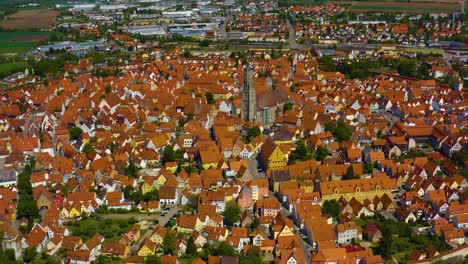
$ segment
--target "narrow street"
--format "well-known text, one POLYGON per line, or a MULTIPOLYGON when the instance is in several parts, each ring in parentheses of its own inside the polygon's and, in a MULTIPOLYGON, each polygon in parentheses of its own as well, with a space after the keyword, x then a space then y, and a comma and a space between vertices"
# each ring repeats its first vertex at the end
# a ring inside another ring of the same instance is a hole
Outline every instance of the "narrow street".
POLYGON ((220 40, 226 41, 228 40, 227 29, 227 24, 229 23, 231 16, 229 9, 228 7, 226 10, 226 16, 224 21, 220 26, 220 40))
MULTIPOLYGON (((311 263, 311 247, 301 236, 300 240, 301 242, 301 246, 304 253, 304 257, 305 263, 311 263)), ((299 235, 300 233, 300 231, 295 225, 294 229, 299 235)))
POLYGON ((258 179, 265 178, 265 174, 263 171, 259 170, 260 166, 259 168, 258 159, 257 161, 258 156, 259 155, 255 154, 248 160, 248 168, 250 172, 252 175, 253 179, 258 179))
POLYGON ((286 19, 287 23, 288 30, 289 34, 289 47, 292 49, 297 49, 301 48, 301 45, 298 45, 296 42, 295 30, 294 27, 288 19, 286 19))

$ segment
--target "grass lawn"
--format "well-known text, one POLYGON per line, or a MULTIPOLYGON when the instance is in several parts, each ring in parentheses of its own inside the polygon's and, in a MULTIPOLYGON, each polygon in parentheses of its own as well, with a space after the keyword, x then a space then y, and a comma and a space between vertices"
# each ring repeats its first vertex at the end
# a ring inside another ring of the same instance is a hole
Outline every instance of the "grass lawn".
POLYGON ((85 217, 85 218, 67 223, 67 226, 70 230, 74 236, 78 236, 82 238, 84 242, 93 236, 98 233, 104 236, 106 241, 113 242, 117 242, 122 236, 126 232, 131 229, 133 225, 132 221, 121 219, 116 220, 99 217, 85 217))
POLYGON ((33 43, 34 39, 43 36, 48 36, 52 33, 48 32, 24 32, 0 32, 0 54, 11 53, 19 53, 24 52, 30 50, 34 47, 33 43))

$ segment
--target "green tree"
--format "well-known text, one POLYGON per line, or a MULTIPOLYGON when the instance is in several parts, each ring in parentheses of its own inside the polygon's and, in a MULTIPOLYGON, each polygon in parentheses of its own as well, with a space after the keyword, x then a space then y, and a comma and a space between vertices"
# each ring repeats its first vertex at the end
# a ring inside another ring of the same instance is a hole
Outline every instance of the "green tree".
POLYGON ((393 253, 392 248, 393 240, 393 236, 391 235, 388 227, 384 227, 386 228, 380 229, 383 235, 382 239, 379 241, 378 246, 374 249, 376 249, 376 253, 381 255, 384 259, 390 259, 393 253))
POLYGON ((341 118, 340 120, 338 120, 336 124, 329 122, 325 124, 325 131, 330 131, 333 135, 339 142, 346 141, 350 140, 352 135, 352 131, 341 118))
POLYGON ((105 93, 108 94, 112 92, 112 89, 110 85, 108 83, 105 87, 105 93))
POLYGON ((213 93, 209 92, 208 91, 205 95, 207 100, 207 103, 210 104, 214 104, 215 102, 213 93))
POLYGON ((33 199, 32 195, 31 195, 24 194, 19 196, 17 207, 17 217, 18 219, 23 217, 28 219, 33 218, 38 218, 40 217, 39 212, 36 201, 33 199))
POLYGON ((199 42, 199 46, 204 47, 208 47, 211 42, 210 40, 202 40, 199 42))
POLYGON ((294 105, 292 102, 286 102, 284 105, 283 111, 285 112, 285 111, 293 109, 294 105))
POLYGON ((375 165, 371 162, 367 163, 364 163, 363 166, 363 170, 365 174, 372 174, 373 172, 374 166, 375 165))
POLYGON ((93 145, 92 145, 88 143, 86 143, 83 147, 82 152, 88 154, 92 151, 94 150, 94 149, 93 145))
POLYGON ((16 261, 16 257, 14 249, 6 249, 1 256, 1 258, 2 258, 0 262, 3 263, 17 263, 16 261))
POLYGON ((131 177, 136 178, 138 173, 140 169, 135 163, 133 160, 130 160, 129 164, 125 167, 124 171, 125 175, 131 177))
POLYGON ((351 139, 352 133, 351 129, 348 127, 344 121, 340 119, 341 120, 338 120, 337 124, 332 133, 336 139, 340 142, 345 141, 347 141, 351 139))
POLYGON ((261 264, 263 263, 262 259, 263 257, 262 253, 258 247, 250 247, 246 254, 239 257, 239 264, 261 264))
POLYGON ((139 204, 143 199, 143 195, 140 190, 136 190, 131 186, 126 186, 122 188, 122 191, 124 195, 124 198, 130 200, 135 204, 139 204))
POLYGON ((234 248, 224 241, 220 242, 219 241, 212 243, 205 247, 201 253, 201 257, 205 260, 207 260, 209 256, 234 256, 238 255, 234 248))
POLYGON ((145 202, 157 200, 159 199, 159 192, 156 188, 155 190, 153 190, 144 194, 143 197, 143 199, 145 202))
POLYGON ((309 149, 306 144, 306 143, 303 139, 299 139, 296 143, 296 149, 292 152, 290 157, 290 161, 302 160, 303 161, 312 159, 314 155, 313 151, 309 150, 309 149))
POLYGON ((323 161, 329 154, 329 152, 327 148, 323 146, 319 146, 316 151, 316 158, 321 161, 323 161))
POLYGON ((261 134, 261 130, 257 126, 253 126, 255 127, 252 127, 247 130, 247 134, 245 138, 245 142, 247 143, 250 143, 253 139, 261 134))
POLYGON ((182 160, 184 156, 185 151, 182 149, 177 149, 174 153, 174 158, 177 160, 182 160))
POLYGON ((163 155, 162 160, 165 164, 165 162, 170 162, 175 161, 175 153, 173 147, 169 145, 167 145, 163 150, 163 155))
POLYGON ((318 59, 319 64, 319 68, 323 71, 328 72, 332 72, 336 71, 336 67, 334 63, 333 58, 327 55, 324 55, 318 59))
POLYGON ((192 55, 190 51, 187 50, 183 51, 182 56, 182 57, 187 58, 193 57, 192 56, 192 55))
POLYGON ((27 263, 31 262, 37 254, 37 251, 35 247, 29 247, 23 250, 23 261, 27 263))
POLYGON ((190 236, 190 237, 187 241, 187 248, 185 253, 190 256, 196 256, 197 254, 197 248, 194 242, 194 240, 192 236, 190 236))
POLYGON ((81 128, 77 127, 73 127, 69 129, 70 139, 71 140, 75 140, 79 139, 79 138, 83 132, 83 130, 81 128))
POLYGON ((356 179, 361 178, 357 175, 355 175, 354 171, 353 166, 350 165, 347 169, 345 176, 342 178, 345 180, 356 179))
POLYGON ((416 65, 416 61, 413 59, 400 59, 397 64, 397 70, 400 75, 410 77, 416 77, 417 73, 416 72, 417 67, 416 65))
POLYGON ((253 230, 257 229, 260 225, 260 224, 259 220, 257 216, 254 216, 254 218, 251 225, 251 229, 253 230))
POLYGON ((176 238, 173 234, 167 233, 163 240, 162 246, 163 244, 163 250, 165 254, 175 254, 176 246, 176 238))
POLYGON ((322 205, 322 213, 324 214, 328 214, 335 218, 338 216, 341 211, 341 206, 339 202, 337 200, 333 199, 334 200, 329 200, 325 201, 322 205))
POLYGON ((227 203, 223 214, 224 216, 224 220, 227 226, 232 226, 232 225, 240 220, 241 212, 241 210, 237 203, 233 201, 232 201, 228 203, 227 203))
POLYGON ((30 180, 30 176, 35 165, 35 160, 31 159, 29 164, 26 165, 23 170, 18 176, 18 191, 19 197, 17 205, 17 209, 16 216, 18 219, 23 217, 31 220, 33 218, 38 218, 40 217, 38 208, 37 204, 32 195, 32 186, 30 180))

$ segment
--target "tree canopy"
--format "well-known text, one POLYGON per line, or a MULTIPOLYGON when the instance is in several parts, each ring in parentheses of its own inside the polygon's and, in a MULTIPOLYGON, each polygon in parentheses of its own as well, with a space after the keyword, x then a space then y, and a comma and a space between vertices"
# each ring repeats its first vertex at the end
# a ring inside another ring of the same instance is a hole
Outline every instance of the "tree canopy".
POLYGON ((162 246, 163 244, 163 250, 165 254, 175 254, 176 248, 176 238, 173 234, 169 233, 167 233, 163 240, 162 246))
POLYGON ((291 154, 290 158, 290 162, 298 160, 304 161, 309 160, 315 157, 315 153, 313 149, 308 147, 303 139, 299 139, 296 143, 296 148, 291 154))
POLYGON ((322 205, 322 213, 331 215, 332 217, 336 218, 339 214, 341 210, 341 206, 339 202, 336 200, 326 200, 322 205))
POLYGON ((350 140, 353 133, 352 131, 341 118, 340 120, 338 120, 336 124, 329 122, 325 124, 325 129, 326 131, 330 131, 333 135, 339 142, 346 141, 350 140))
POLYGON ((319 146, 316 151, 316 156, 317 160, 323 161, 329 154, 329 152, 327 148, 323 146, 319 146))
POLYGON ((360 178, 359 175, 355 175, 354 171, 353 166, 349 166, 347 169, 346 173, 343 178, 345 180, 355 179, 359 179, 360 178))
POLYGON ((227 204, 224 211, 224 220, 227 226, 232 226, 232 225, 240 220, 241 213, 241 209, 240 208, 236 202, 230 201, 232 202, 227 203, 227 204))
POLYGON ((124 170, 125 175, 130 177, 135 178, 137 177, 138 171, 141 169, 135 164, 136 163, 132 160, 131 159, 127 166, 124 170))
POLYGON ((167 147, 166 145, 163 151, 163 155, 162 160, 164 162, 171 162, 175 161, 175 154, 174 150, 172 146, 168 145, 167 147))
POLYGON ((22 172, 18 176, 18 192, 19 196, 16 215, 18 219, 24 217, 29 219, 36 218, 40 218, 39 212, 39 208, 38 210, 37 204, 32 195, 32 186, 30 181, 30 177, 32 172, 32 169, 35 165, 35 160, 31 159, 30 163, 26 165, 22 172))
POLYGON ((247 135, 243 138, 246 143, 250 143, 253 139, 261 134, 261 129, 256 126, 249 128, 247 132, 247 135))
POLYGON ((77 127, 73 127, 69 129, 70 139, 71 140, 75 140, 79 139, 79 138, 83 132, 83 130, 81 128, 77 127))

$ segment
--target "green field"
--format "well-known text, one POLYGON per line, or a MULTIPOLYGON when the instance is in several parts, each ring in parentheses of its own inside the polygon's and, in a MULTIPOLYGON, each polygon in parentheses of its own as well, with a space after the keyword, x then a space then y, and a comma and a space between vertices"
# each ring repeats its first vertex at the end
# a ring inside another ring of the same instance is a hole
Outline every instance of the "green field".
POLYGON ((11 53, 19 53, 24 52, 30 50, 34 48, 33 41, 24 40, 16 41, 17 38, 24 38, 34 36, 44 36, 44 35, 48 36, 52 33, 48 32, 24 32, 0 32, 0 54, 11 53))
POLYGON ((85 241, 92 237, 97 233, 99 233, 104 236, 106 241, 111 242, 116 242, 123 236, 121 235, 131 229, 136 220, 130 218, 128 219, 119 219, 115 220, 111 219, 107 219, 100 217, 85 217, 82 219, 78 220, 67 223, 67 228, 71 231, 74 236, 78 236, 85 241))

